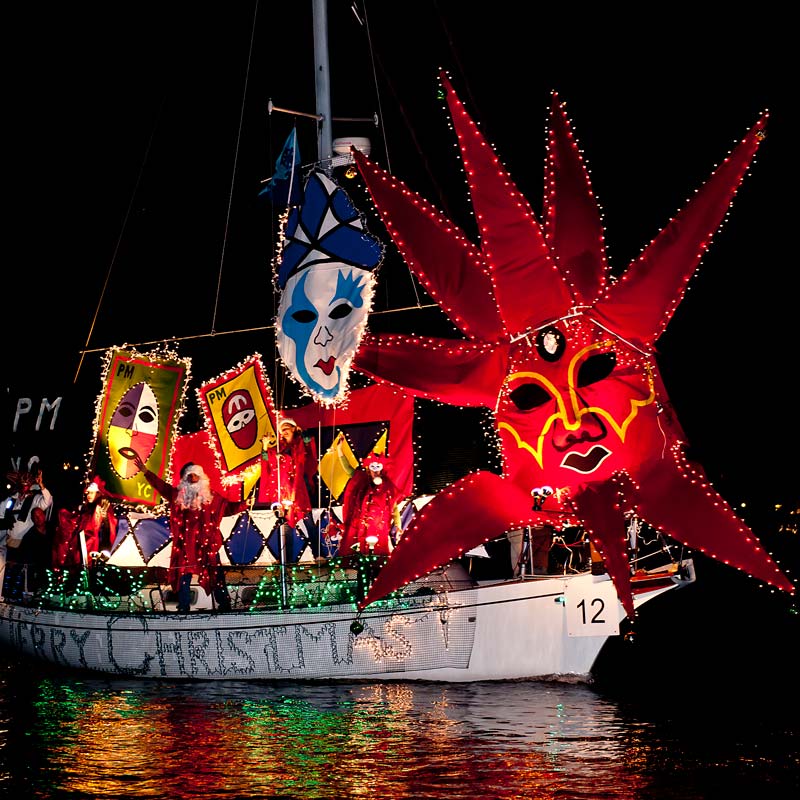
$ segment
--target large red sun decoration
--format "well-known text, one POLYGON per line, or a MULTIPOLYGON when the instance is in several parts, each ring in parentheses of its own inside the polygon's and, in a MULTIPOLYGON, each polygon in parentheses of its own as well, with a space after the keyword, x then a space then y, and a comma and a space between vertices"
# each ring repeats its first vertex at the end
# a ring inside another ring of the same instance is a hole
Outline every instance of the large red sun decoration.
POLYGON ((549 123, 543 225, 536 217, 442 73, 441 77, 456 133, 480 234, 480 246, 469 241, 455 224, 357 151, 353 153, 372 199, 404 260, 467 340, 381 335, 366 338, 354 364, 360 372, 419 396, 458 406, 483 406, 494 411, 503 457, 502 476, 482 470, 464 477, 436 496, 412 523, 360 606, 365 606, 474 547, 515 528, 553 520, 553 512, 532 509, 531 489, 548 484, 557 492, 545 505, 584 527, 603 559, 628 617, 634 616, 625 530, 627 511, 679 541, 790 593, 795 587, 709 482, 700 466, 685 460, 685 436, 673 413, 655 361, 655 344, 671 318, 715 231, 721 224, 764 135, 766 112, 699 190, 616 281, 609 277, 600 212, 563 104, 553 94, 549 123))

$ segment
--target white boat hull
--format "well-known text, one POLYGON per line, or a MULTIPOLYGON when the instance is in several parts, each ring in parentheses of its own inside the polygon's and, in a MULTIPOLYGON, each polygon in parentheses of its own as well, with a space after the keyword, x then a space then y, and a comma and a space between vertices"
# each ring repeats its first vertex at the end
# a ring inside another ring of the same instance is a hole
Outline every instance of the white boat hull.
MULTIPOLYGON (((616 632, 624 614, 608 577, 588 574, 529 579, 409 596, 377 604, 359 614, 352 604, 286 611, 249 610, 220 613, 198 611, 186 615, 160 611, 133 614, 47 609, 0 602, 0 646, 26 657, 58 666, 128 677, 197 680, 415 680, 461 682, 520 679, 556 679, 589 680, 592 667, 608 637, 616 632), (360 632, 353 632, 354 620, 364 626, 360 632)), ((634 597, 637 606, 694 578, 676 576, 639 591, 634 597)))

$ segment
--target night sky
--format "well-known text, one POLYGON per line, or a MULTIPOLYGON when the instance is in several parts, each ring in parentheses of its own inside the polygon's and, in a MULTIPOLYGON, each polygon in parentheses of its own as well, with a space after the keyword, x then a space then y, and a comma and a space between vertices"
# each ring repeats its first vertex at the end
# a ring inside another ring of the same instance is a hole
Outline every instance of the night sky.
MULTIPOLYGON (((768 486, 784 497, 799 493, 788 455, 800 444, 792 399, 797 375, 796 262, 790 214, 797 133, 788 30, 795 30, 776 8, 712 21, 693 18, 693 7, 661 6, 665 16, 646 19, 601 9, 588 14, 569 4, 557 9, 501 1, 479 7, 459 2, 367 2, 368 37, 345 2, 329 3, 333 117, 383 117, 382 129, 368 123, 335 123, 334 136, 367 135, 373 142, 372 157, 472 232, 467 195, 446 113, 437 95, 437 69, 446 68, 460 97, 537 213, 541 207, 546 114, 553 89, 565 102, 604 211, 606 245, 613 270, 620 275, 765 110, 770 109, 767 136, 732 208, 659 345, 661 370, 694 452, 724 495, 768 486)), ((41 379, 71 382, 88 338, 90 349, 217 332, 216 338, 181 342, 180 353, 194 357, 195 383, 212 377, 257 350, 271 363, 270 333, 221 335, 228 331, 269 326, 273 313, 270 266, 277 227, 276 213, 258 194, 292 125, 291 116, 267 113, 267 104, 314 112, 311 2, 259 3, 236 3, 93 3, 7 11, 7 34, 15 44, 14 69, 7 73, 6 154, 7 193, 6 340, 14 365, 9 384, 32 368, 41 379)), ((377 308, 399 307, 414 302, 411 277, 390 252, 381 271, 377 308)), ((453 334, 441 313, 374 317, 372 329, 453 334)), ((78 380, 87 394, 86 424, 99 386, 100 360, 96 351, 85 358, 78 380)), ((312 123, 298 119, 301 153, 306 164, 317 154, 312 123)), ((383 234, 356 181, 346 187, 378 236, 383 234)), ((279 380, 274 388, 289 401, 292 389, 279 380)))

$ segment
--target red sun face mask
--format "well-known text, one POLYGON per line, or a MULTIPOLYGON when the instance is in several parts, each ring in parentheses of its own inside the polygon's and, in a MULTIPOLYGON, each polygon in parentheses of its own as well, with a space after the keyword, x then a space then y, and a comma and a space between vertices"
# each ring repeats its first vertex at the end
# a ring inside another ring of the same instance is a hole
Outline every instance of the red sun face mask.
POLYGON ((550 117, 543 222, 539 221, 456 96, 446 76, 442 78, 480 231, 480 246, 470 242, 455 224, 357 151, 354 156, 374 203, 408 265, 465 338, 461 340, 386 335, 367 337, 354 367, 374 379, 399 386, 411 394, 458 406, 483 406, 494 412, 503 461, 503 475, 481 472, 465 476, 426 505, 425 515, 413 521, 361 605, 367 604, 483 542, 524 525, 556 521, 582 525, 601 554, 628 615, 633 616, 628 558, 623 534, 627 509, 684 543, 790 592, 795 588, 707 480, 700 467, 685 461, 683 437, 658 372, 654 345, 674 313, 712 235, 724 219, 734 195, 764 135, 765 114, 684 207, 615 282, 609 278, 600 212, 562 104, 554 94, 550 117), (530 491, 544 483, 554 487, 554 496, 534 510, 530 491))
POLYGON ((508 477, 524 490, 541 481, 560 489, 574 490, 589 481, 605 480, 620 470, 633 470, 655 450, 663 449, 664 435, 656 423, 658 408, 651 366, 639 354, 582 320, 573 320, 570 325, 560 322, 518 342, 510 352, 510 366, 496 414, 508 477))

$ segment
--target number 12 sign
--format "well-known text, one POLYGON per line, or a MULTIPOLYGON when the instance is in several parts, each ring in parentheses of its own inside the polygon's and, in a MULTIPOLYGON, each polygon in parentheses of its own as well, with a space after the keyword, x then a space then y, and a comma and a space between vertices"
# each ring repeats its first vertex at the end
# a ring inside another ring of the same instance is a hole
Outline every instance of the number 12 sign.
POLYGON ((613 583, 609 580, 595 582, 577 581, 573 580, 568 582, 564 595, 567 615, 567 636, 607 636, 619 634, 620 604, 613 583))

